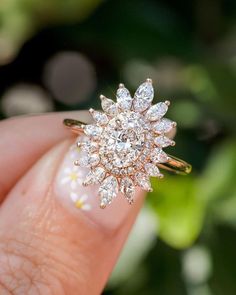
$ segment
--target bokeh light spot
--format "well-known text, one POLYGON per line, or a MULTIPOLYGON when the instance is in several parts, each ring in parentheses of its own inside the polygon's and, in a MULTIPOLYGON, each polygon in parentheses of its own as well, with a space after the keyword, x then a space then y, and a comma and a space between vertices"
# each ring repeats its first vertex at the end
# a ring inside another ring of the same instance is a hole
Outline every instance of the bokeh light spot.
POLYGON ((2 98, 1 105, 2 110, 4 114, 8 117, 19 115, 34 113, 42 113, 50 111, 54 109, 53 103, 51 99, 45 91, 41 88, 37 86, 33 85, 24 84, 20 84, 14 86, 5 92, 2 98))
POLYGON ((44 81, 46 85, 51 92, 55 99, 65 104, 70 105, 74 105, 86 101, 91 95, 94 91, 96 86, 96 77, 95 70, 91 62, 83 55, 76 52, 61 52, 53 57, 49 60, 45 67, 44 76, 44 81))

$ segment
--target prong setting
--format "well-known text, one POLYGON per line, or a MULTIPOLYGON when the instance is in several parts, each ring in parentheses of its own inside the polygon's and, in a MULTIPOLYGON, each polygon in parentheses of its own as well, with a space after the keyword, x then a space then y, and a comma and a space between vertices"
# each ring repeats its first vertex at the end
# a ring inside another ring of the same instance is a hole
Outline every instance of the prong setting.
POLYGON ((172 124, 173 128, 177 127, 177 123, 176 122, 172 122, 172 124))
POLYGON ((166 100, 165 103, 167 106, 170 106, 170 101, 168 100, 166 100))

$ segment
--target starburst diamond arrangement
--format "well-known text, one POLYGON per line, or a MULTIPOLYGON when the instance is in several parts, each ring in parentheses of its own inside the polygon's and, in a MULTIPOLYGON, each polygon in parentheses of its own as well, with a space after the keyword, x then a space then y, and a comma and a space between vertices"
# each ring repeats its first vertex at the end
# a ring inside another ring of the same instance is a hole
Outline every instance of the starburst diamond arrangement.
POLYGON ((162 149, 168 146, 172 146, 176 143, 167 137, 166 133, 170 132, 176 125, 176 123, 163 117, 166 113, 170 102, 168 101, 162 102, 152 105, 152 101, 154 96, 154 91, 151 78, 147 80, 139 86, 135 93, 133 98, 123 84, 120 84, 116 94, 117 101, 116 102, 102 95, 100 96, 101 100, 101 105, 104 112, 101 112, 90 109, 90 112, 95 122, 94 124, 84 125, 82 127, 87 136, 87 140, 79 141, 77 144, 86 154, 74 163, 83 167, 91 168, 83 183, 85 185, 96 184, 100 184, 99 190, 100 204, 101 208, 105 208, 117 195, 119 191, 123 194, 130 204, 134 202, 135 186, 138 186, 147 191, 152 191, 149 177, 163 177, 159 170, 158 165, 169 161, 169 157, 162 149))

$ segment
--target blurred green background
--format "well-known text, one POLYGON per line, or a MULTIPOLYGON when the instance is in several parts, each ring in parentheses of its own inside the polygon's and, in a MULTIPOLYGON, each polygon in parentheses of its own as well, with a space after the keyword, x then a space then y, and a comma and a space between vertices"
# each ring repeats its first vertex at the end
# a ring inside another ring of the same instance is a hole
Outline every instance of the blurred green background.
POLYGON ((156 92, 155 100, 163 100, 168 99, 173 103, 168 114, 170 118, 177 121, 179 128, 176 138, 177 145, 174 149, 170 148, 169 152, 190 162, 193 166, 193 173, 185 178, 166 174, 165 181, 153 181, 154 191, 147 199, 146 205, 140 215, 114 272, 104 292, 105 295, 151 295, 155 294, 166 295, 232 295, 236 294, 236 77, 236 2, 232 0, 203 0, 187 1, 161 0, 157 1, 147 0, 114 1, 88 0, 0 0, 0 119, 23 114, 99 107, 98 94, 101 92, 113 98, 118 82, 124 82, 132 91, 149 76, 153 79, 156 92))

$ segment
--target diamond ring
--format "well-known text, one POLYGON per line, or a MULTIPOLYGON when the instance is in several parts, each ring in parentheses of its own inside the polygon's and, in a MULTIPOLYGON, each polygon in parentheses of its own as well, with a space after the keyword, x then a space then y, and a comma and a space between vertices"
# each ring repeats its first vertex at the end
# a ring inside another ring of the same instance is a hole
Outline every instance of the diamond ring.
POLYGON ((154 96, 154 91, 151 78, 140 85, 132 98, 128 89, 122 84, 120 84, 116 94, 117 101, 116 102, 102 95, 100 96, 103 112, 90 109, 94 124, 85 124, 77 120, 69 119, 64 119, 64 125, 78 135, 87 135, 79 137, 78 146, 85 153, 81 158, 75 161, 75 165, 89 168, 90 170, 83 182, 84 186, 96 184, 100 185, 99 189, 100 203, 101 208, 105 208, 117 195, 119 191, 123 194, 130 204, 134 202, 135 187, 138 186, 147 191, 152 192, 150 177, 157 177, 162 178, 163 176, 159 169, 160 168, 180 174, 187 174, 191 172, 191 165, 182 160, 169 155, 163 151, 163 148, 176 145, 174 141, 167 136, 170 131, 176 127, 176 123, 168 119, 163 117, 166 113, 170 104, 170 101, 160 102, 152 105, 152 101, 154 96))

